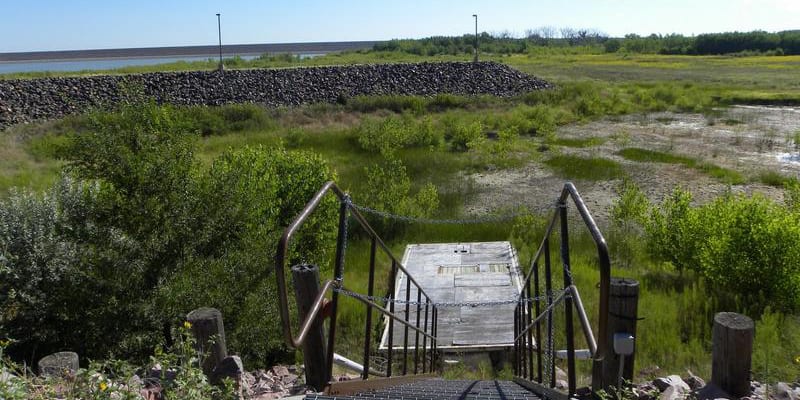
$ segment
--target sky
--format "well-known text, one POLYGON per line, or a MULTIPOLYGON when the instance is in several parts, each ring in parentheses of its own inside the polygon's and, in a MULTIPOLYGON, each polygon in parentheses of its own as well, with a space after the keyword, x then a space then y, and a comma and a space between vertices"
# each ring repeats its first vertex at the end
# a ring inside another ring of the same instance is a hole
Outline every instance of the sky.
POLYGON ((2 22, 0 28, 0 52, 10 52, 201 45, 217 44, 217 13, 221 13, 222 41, 228 44, 371 40, 384 40, 396 38, 418 38, 437 35, 460 35, 474 31, 473 13, 478 15, 479 31, 492 33, 509 32, 520 36, 528 29, 544 26, 596 29, 613 36, 635 33, 640 35, 678 33, 689 35, 711 32, 760 30, 773 31, 800 29, 800 0, 574 0, 570 1, 476 0, 295 0, 291 1, 251 0, 2 0, 2 22))

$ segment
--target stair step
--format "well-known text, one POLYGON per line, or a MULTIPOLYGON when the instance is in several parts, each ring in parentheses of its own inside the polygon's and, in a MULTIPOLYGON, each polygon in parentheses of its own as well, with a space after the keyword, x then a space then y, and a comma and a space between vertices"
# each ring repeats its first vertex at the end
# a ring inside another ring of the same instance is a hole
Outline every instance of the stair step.
POLYGON ((519 385, 509 381, 444 380, 438 379, 429 379, 356 394, 348 396, 333 396, 312 394, 306 396, 305 400, 433 400, 437 399, 454 400, 541 400, 538 396, 519 385))

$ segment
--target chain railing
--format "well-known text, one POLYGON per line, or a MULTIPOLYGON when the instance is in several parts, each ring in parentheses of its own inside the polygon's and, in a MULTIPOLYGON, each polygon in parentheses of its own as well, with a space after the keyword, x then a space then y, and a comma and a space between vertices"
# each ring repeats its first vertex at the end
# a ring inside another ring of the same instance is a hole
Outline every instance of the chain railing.
POLYGON ((532 260, 531 267, 525 276, 519 298, 481 302, 435 303, 370 226, 361 212, 408 222, 432 224, 467 224, 509 221, 519 216, 529 214, 531 210, 505 215, 495 215, 465 219, 436 219, 401 216, 353 204, 348 195, 329 181, 317 193, 285 231, 278 245, 276 256, 276 276, 281 317, 285 342, 290 347, 302 347, 309 331, 327 307, 330 320, 328 325, 326 363, 329 380, 333 364, 338 301, 340 293, 366 304, 366 317, 362 379, 369 378, 372 337, 372 311, 376 310, 387 317, 388 341, 385 375, 389 377, 398 372, 402 375, 408 374, 410 331, 415 335, 413 347, 414 373, 418 373, 420 338, 422 342, 421 373, 434 372, 437 359, 438 309, 445 307, 478 307, 516 303, 514 319, 515 377, 523 383, 535 383, 549 390, 556 386, 553 312, 562 305, 565 320, 568 396, 576 393, 576 380, 573 308, 577 313, 592 358, 597 365, 608 353, 607 329, 610 283, 610 263, 606 242, 580 195, 570 182, 565 185, 555 204, 542 207, 541 211, 555 209, 542 242, 532 260), (293 336, 289 311, 285 273, 290 241, 295 233, 331 192, 339 201, 339 225, 333 277, 325 282, 300 326, 298 336, 293 336), (570 267, 567 199, 572 200, 596 245, 600 267, 598 331, 599 340, 595 340, 577 288, 574 284, 570 267), (367 295, 350 290, 344 284, 344 267, 349 217, 354 219, 367 234, 371 243, 367 295), (391 266, 387 296, 374 295, 375 259, 379 250, 388 256, 391 266), (556 231, 556 222, 560 222, 560 256, 564 288, 554 289, 549 237, 556 231), (394 335, 394 322, 403 325, 402 370, 393 371, 394 335), (400 273, 405 274, 405 298, 395 298, 397 278, 400 273), (416 307, 416 321, 410 320, 411 307, 416 307), (417 294, 415 299, 411 299, 412 284, 417 294), (328 305, 324 298, 329 292, 331 297, 328 305), (542 324, 546 327, 546 340, 542 333, 542 324), (543 262, 544 276, 539 273, 543 262))
MULTIPOLYGON (((314 196, 295 219, 285 230, 278 244, 275 266, 279 306, 285 343, 290 347, 297 348, 303 347, 313 326, 318 326, 324 313, 329 317, 325 365, 318 368, 327 372, 326 382, 330 381, 334 361, 337 311, 340 293, 356 293, 347 289, 344 282, 345 252, 347 245, 348 219, 352 217, 368 236, 371 243, 367 294, 355 298, 366 305, 362 379, 369 379, 372 341, 372 315, 374 309, 388 318, 389 342, 385 374, 388 378, 398 373, 393 368, 393 354, 395 347, 392 341, 395 322, 401 324, 404 330, 403 353, 403 366, 399 374, 404 375, 408 374, 409 350, 410 345, 409 330, 415 335, 413 373, 426 373, 435 371, 437 359, 437 343, 436 338, 438 309, 431 298, 398 260, 351 201, 348 195, 332 182, 327 182, 314 196), (322 284, 319 293, 311 304, 304 320, 300 322, 299 333, 294 337, 291 321, 287 291, 286 274, 290 245, 293 236, 314 212, 328 194, 333 194, 339 201, 339 221, 333 277, 322 284), (376 257, 379 250, 391 260, 390 285, 387 296, 382 298, 374 296, 376 257), (395 312, 394 286, 398 273, 407 275, 406 284, 405 312, 395 312), (409 308, 412 303, 410 296, 412 284, 418 294, 414 304, 417 311, 416 321, 409 320, 409 308), (422 356, 420 361, 420 337, 422 341, 422 356), (420 313, 425 314, 425 321, 420 321, 420 313), (325 299, 329 292, 331 298, 329 302, 325 299)), ((304 351, 318 351, 321 349, 304 349, 304 351)))
POLYGON ((554 312, 559 306, 563 306, 567 367, 567 396, 573 396, 576 392, 576 377, 573 310, 577 312, 595 367, 608 353, 608 335, 607 331, 610 287, 610 261, 606 242, 579 193, 572 183, 566 183, 556 203, 557 209, 549 223, 542 242, 532 259, 531 267, 526 276, 515 312, 514 335, 515 358, 514 367, 516 380, 528 387, 539 388, 552 396, 556 387, 556 374, 554 336, 554 312), (594 337, 577 288, 574 284, 571 272, 568 224, 568 199, 571 199, 588 230, 597 248, 600 271, 599 291, 598 340, 594 337), (553 269, 550 250, 550 240, 559 222, 560 259, 562 264, 563 290, 554 298, 553 277, 553 269), (542 297, 542 282, 547 305, 542 309, 541 302, 530 300, 542 297), (543 262, 543 277, 540 270, 543 262), (543 324, 546 331, 543 335, 543 324))

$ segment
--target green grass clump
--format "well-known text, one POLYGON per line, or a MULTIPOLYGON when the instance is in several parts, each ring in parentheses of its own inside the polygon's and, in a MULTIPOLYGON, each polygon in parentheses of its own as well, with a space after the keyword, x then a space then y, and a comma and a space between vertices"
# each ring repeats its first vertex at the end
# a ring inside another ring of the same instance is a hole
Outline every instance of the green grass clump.
POLYGON ((746 182, 745 177, 737 171, 721 167, 707 162, 703 162, 693 158, 658 151, 639 148, 625 148, 618 152, 619 155, 629 160, 640 162, 654 162, 672 164, 679 164, 700 171, 709 175, 724 183, 735 185, 736 184, 742 184, 746 182))
POLYGON ((619 179, 625 177, 625 172, 620 164, 612 160, 597 157, 591 158, 569 155, 558 155, 544 161, 544 163, 553 169, 558 174, 566 179, 587 180, 593 181, 619 179))
POLYGON ((769 186, 780 188, 787 188, 794 185, 798 184, 798 179, 796 177, 788 176, 776 171, 763 171, 759 173, 756 179, 757 181, 769 186))

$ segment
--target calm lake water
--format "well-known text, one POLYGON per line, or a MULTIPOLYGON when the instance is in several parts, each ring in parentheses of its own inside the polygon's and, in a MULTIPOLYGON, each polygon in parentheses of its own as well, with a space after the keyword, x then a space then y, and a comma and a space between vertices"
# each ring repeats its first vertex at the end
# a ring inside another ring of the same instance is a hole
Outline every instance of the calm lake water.
MULTIPOLYGON (((180 61, 205 61, 209 59, 218 59, 213 55, 200 56, 163 57, 149 58, 125 58, 103 59, 87 59, 44 61, 20 62, 0 62, 0 74, 24 72, 40 72, 44 71, 67 72, 89 70, 105 70, 114 69, 132 66, 143 66, 170 63, 180 61)), ((258 57, 260 55, 239 55, 243 59, 250 60, 258 57)), ((300 58, 305 58, 320 55, 316 53, 314 54, 300 54, 300 58)))

